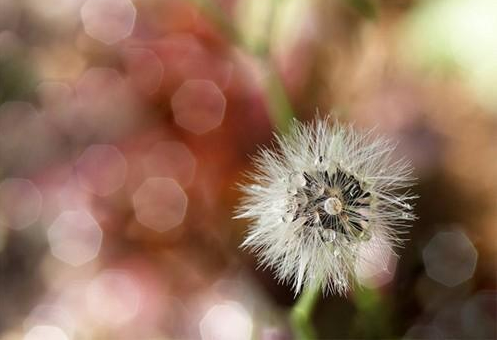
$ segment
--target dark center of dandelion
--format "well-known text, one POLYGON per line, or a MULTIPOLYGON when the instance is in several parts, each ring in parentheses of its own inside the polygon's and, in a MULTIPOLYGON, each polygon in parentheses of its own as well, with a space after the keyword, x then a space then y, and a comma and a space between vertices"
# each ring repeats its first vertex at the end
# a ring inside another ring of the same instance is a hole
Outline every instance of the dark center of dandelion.
POLYGON ((293 214, 293 221, 301 217, 305 218, 304 226, 311 228, 319 228, 323 241, 333 241, 339 233, 349 240, 356 238, 367 240, 370 236, 368 229, 369 219, 367 215, 370 209, 371 194, 363 189, 361 183, 352 175, 350 175, 339 169, 332 173, 328 171, 318 171, 312 174, 304 172, 301 178, 301 185, 296 189, 295 196, 297 205, 293 214))

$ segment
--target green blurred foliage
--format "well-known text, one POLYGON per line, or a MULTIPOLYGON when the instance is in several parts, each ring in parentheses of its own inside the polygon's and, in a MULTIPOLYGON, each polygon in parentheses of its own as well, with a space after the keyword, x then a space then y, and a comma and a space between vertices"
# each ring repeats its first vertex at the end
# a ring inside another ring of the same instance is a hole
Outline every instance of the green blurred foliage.
POLYGON ((400 53, 411 63, 426 70, 435 71, 446 77, 452 77, 456 75, 461 78, 482 104, 492 109, 496 106, 496 82, 497 66, 496 43, 497 39, 496 24, 497 2, 493 0, 442 0, 438 1, 421 1, 406 18, 401 33, 400 53))

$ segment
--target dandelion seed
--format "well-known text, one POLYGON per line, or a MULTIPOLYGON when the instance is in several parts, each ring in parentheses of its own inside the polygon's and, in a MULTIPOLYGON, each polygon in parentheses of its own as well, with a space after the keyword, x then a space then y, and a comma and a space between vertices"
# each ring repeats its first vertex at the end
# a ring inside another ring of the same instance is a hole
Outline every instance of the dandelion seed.
POLYGON ((358 262, 369 262, 362 255, 374 254, 375 248, 382 248, 394 254, 395 248, 402 245, 403 240, 399 237, 409 225, 408 221, 413 220, 412 206, 407 202, 417 197, 409 192, 399 193, 400 189, 413 185, 412 168, 407 160, 392 161, 394 146, 388 139, 373 136, 373 131, 357 132, 353 128, 317 118, 313 123, 305 124, 295 121, 288 135, 277 137, 278 152, 262 149, 254 159, 256 172, 249 175, 251 184, 241 186, 244 196, 237 210, 237 218, 247 218, 251 220, 248 233, 242 246, 255 252, 262 266, 272 268, 278 280, 291 284, 297 294, 305 287, 315 285, 319 280, 323 291, 345 294, 357 277, 355 271, 358 262))

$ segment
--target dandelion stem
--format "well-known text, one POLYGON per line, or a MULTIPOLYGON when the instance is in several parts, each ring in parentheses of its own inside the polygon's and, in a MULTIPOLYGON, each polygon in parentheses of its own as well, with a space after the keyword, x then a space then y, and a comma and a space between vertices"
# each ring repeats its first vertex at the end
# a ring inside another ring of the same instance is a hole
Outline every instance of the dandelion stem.
POLYGON ((357 288, 353 292, 352 298, 357 312, 357 314, 354 320, 353 329, 354 333, 353 338, 366 339, 380 339, 385 338, 390 339, 394 337, 390 323, 391 313, 389 306, 382 296, 380 291, 378 289, 363 287, 361 288, 357 288))
POLYGON ((291 326, 296 339, 316 339, 316 333, 312 321, 312 315, 320 294, 321 292, 321 285, 314 285, 316 286, 308 287, 303 290, 297 301, 293 307, 290 313, 291 326))

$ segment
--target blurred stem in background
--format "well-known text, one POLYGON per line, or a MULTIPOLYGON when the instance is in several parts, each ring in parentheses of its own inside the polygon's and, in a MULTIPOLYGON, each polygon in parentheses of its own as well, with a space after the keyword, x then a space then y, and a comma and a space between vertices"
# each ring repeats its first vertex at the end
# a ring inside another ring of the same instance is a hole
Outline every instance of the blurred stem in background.
POLYGON ((267 82, 267 95, 270 112, 274 123, 282 133, 287 132, 290 123, 294 117, 294 112, 285 92, 284 86, 280 78, 275 70, 272 67, 269 71, 267 82))
POLYGON ((265 68, 267 73, 266 84, 266 98, 269 109, 270 117, 279 131, 286 132, 290 123, 294 117, 294 111, 286 93, 285 87, 271 58, 271 53, 270 48, 275 14, 278 9, 278 5, 284 0, 273 0, 266 2, 256 3, 267 7, 263 18, 258 18, 258 20, 263 21, 262 31, 265 32, 264 39, 251 42, 239 32, 237 28, 227 16, 223 10, 217 3, 211 0, 190 0, 200 8, 227 36, 232 42, 259 59, 265 68))
POLYGON ((213 23, 219 27, 222 33, 226 35, 228 39, 237 45, 242 45, 242 38, 237 30, 226 15, 221 7, 215 2, 211 0, 188 0, 195 5, 209 18, 213 21, 213 23))
POLYGON ((279 76, 277 67, 273 64, 271 49, 271 39, 273 35, 275 23, 275 18, 280 6, 286 0, 273 0, 266 3, 267 8, 266 15, 264 22, 263 32, 267 33, 256 47, 255 53, 260 59, 266 68, 267 73, 266 86, 267 101, 268 101, 270 116, 281 133, 287 132, 291 121, 295 117, 293 108, 287 95, 285 87, 280 76, 279 76))
POLYGON ((371 0, 345 0, 346 4, 352 7, 360 14, 365 18, 371 20, 375 19, 377 16, 376 8, 375 7, 371 0))

